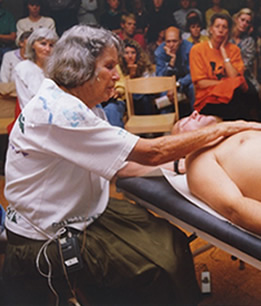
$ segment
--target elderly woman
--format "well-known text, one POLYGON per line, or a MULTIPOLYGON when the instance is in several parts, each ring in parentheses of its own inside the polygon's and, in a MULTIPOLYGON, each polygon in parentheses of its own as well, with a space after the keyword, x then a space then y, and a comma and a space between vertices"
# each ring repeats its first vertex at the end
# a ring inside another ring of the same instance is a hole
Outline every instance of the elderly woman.
POLYGON ((109 181, 115 176, 131 176, 145 173, 164 162, 166 167, 174 166, 172 162, 220 136, 226 136, 252 128, 261 129, 260 124, 240 122, 215 125, 181 135, 166 136, 153 139, 142 139, 106 122, 97 105, 111 96, 119 76, 116 69, 120 46, 119 40, 110 31, 83 26, 76 26, 65 32, 55 45, 47 66, 48 79, 44 80, 38 92, 23 110, 12 131, 7 155, 5 195, 9 203, 6 221, 8 241, 3 272, 5 282, 10 293, 8 303, 27 305, 51 304, 48 285, 57 298, 66 299, 75 293, 73 288, 77 287, 86 297, 90 304, 179 304, 190 304, 198 302, 198 290, 191 256, 186 237, 180 230, 161 219, 156 218, 137 205, 124 201, 109 198, 109 181))
POLYGON ((14 72, 14 76, 18 99, 20 108, 23 109, 29 101, 36 93, 40 86, 40 85, 44 78, 44 68, 46 59, 49 57, 53 47, 58 38, 56 32, 50 29, 46 28, 40 28, 33 31, 33 32, 28 39, 26 46, 26 50, 25 55, 27 59, 18 64, 15 68, 14 72))
POLYGON ((190 59, 191 77, 195 88, 196 95, 194 108, 201 113, 207 115, 216 115, 224 120, 245 119, 251 119, 250 108, 245 98, 244 93, 248 88, 247 84, 243 75, 244 71, 244 64, 240 54, 240 50, 236 45, 229 42, 232 24, 230 17, 225 14, 214 14, 211 19, 211 23, 209 28, 210 40, 193 46, 190 53, 190 59))

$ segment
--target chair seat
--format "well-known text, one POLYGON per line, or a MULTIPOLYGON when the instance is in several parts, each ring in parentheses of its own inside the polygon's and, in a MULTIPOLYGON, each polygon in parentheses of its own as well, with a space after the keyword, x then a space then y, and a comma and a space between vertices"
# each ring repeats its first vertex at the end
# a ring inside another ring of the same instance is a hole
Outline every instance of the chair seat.
POLYGON ((131 116, 125 125, 125 129, 132 133, 136 134, 143 133, 153 133, 170 131, 175 121, 175 113, 168 113, 170 114, 154 115, 139 115, 131 116))
POLYGON ((0 118, 0 134, 5 134, 9 133, 7 131, 7 126, 14 121, 14 117, 9 117, 11 118, 0 118))

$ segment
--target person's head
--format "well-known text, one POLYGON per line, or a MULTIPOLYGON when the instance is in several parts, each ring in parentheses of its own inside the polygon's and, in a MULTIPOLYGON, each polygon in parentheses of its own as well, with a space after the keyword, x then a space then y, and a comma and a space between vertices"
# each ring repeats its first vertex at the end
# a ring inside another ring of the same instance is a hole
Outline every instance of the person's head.
POLYGON ((129 75, 129 70, 128 65, 130 65, 137 64, 136 75, 136 77, 140 77, 146 70, 151 71, 153 70, 153 66, 149 60, 148 56, 144 51, 138 42, 135 41, 130 39, 125 39, 124 42, 124 51, 123 55, 120 60, 120 66, 122 71, 124 75, 129 75))
POLYGON ((110 10, 115 11, 117 11, 119 7, 120 3, 120 1, 118 0, 107 0, 107 4, 108 4, 110 10))
POLYGON ((163 5, 164 1, 165 0, 153 0, 153 4, 154 8, 156 11, 160 10, 163 5))
POLYGON ((176 134, 186 132, 192 131, 209 125, 214 124, 220 121, 217 117, 209 115, 208 116, 199 114, 197 111, 193 111, 191 115, 187 117, 185 117, 181 119, 174 125, 172 130, 172 134, 176 134))
POLYGON ((196 0, 191 0, 190 3, 190 7, 193 8, 197 8, 198 6, 198 1, 196 0))
POLYGON ((233 16, 234 24, 234 28, 240 33, 247 33, 249 30, 252 24, 253 16, 253 12, 251 9, 247 8, 243 8, 233 16))
POLYGON ((186 10, 187 9, 190 7, 190 0, 181 0, 179 1, 180 5, 181 8, 186 10))
POLYGON ((221 0, 212 0, 212 5, 221 6, 222 5, 221 0))
POLYGON ((26 48, 26 52, 25 54, 27 58, 28 59, 36 63, 39 62, 43 62, 50 54, 52 50, 53 46, 58 39, 56 32, 50 29, 46 28, 39 28, 35 30, 34 30, 27 40, 26 48))
POLYGON ((186 30, 191 33, 192 38, 197 39, 200 37, 201 26, 201 21, 199 17, 195 16, 188 19, 186 25, 186 30))
POLYGON ((221 43, 228 35, 228 39, 231 35, 232 23, 232 19, 227 14, 217 13, 213 15, 210 20, 209 30, 209 34, 210 38, 214 41, 218 43, 221 43))
POLYGON ((41 6, 42 5, 41 0, 28 0, 27 3, 28 15, 33 17, 37 17, 40 16, 41 6))
POLYGON ((201 24, 202 22, 202 18, 198 12, 199 11, 195 9, 191 9, 187 12, 186 17, 186 21, 188 21, 188 19, 192 17, 196 17, 200 18, 201 24))
POLYGON ((52 53, 47 62, 46 69, 46 73, 56 84, 69 90, 80 88, 86 91, 86 98, 89 102, 84 102, 89 106, 93 106, 103 101, 107 101, 111 96, 114 90, 115 82, 120 78, 115 67, 118 62, 118 57, 122 50, 122 43, 120 39, 110 31, 102 28, 95 28, 84 25, 76 25, 63 33, 61 37, 55 45, 52 53))
POLYGON ((18 42, 18 46, 20 49, 20 53, 22 57, 24 57, 27 41, 29 37, 32 33, 31 31, 26 31, 22 33, 19 38, 18 42))
POLYGON ((180 45, 182 41, 181 35, 181 31, 177 28, 173 26, 171 26, 165 30, 165 39, 166 47, 168 47, 169 48, 171 52, 175 52, 176 53, 179 48, 180 45))
POLYGON ((126 14, 123 14, 121 18, 121 26, 122 30, 125 34, 126 36, 130 37, 134 36, 136 28, 136 18, 134 14, 130 13, 126 14))

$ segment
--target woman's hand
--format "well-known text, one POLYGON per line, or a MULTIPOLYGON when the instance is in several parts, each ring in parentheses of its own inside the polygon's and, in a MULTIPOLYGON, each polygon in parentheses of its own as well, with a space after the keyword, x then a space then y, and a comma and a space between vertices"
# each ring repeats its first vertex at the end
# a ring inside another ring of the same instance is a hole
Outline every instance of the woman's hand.
POLYGON ((128 66, 130 78, 132 78, 136 76, 137 64, 129 64, 128 66))

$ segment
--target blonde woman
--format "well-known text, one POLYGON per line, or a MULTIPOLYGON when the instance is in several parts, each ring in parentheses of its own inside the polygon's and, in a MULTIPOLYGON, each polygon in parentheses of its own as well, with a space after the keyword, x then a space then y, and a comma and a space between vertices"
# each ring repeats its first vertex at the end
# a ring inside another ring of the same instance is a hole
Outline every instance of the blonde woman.
POLYGON ((253 23, 253 11, 248 8, 243 8, 233 16, 234 26, 233 26, 231 42, 235 44, 239 47, 241 51, 241 55, 244 63, 245 69, 244 75, 247 81, 249 88, 248 93, 252 96, 249 98, 253 101, 254 100, 258 103, 259 84, 253 73, 253 67, 257 52, 255 40, 250 34, 253 28, 252 21, 253 23))

